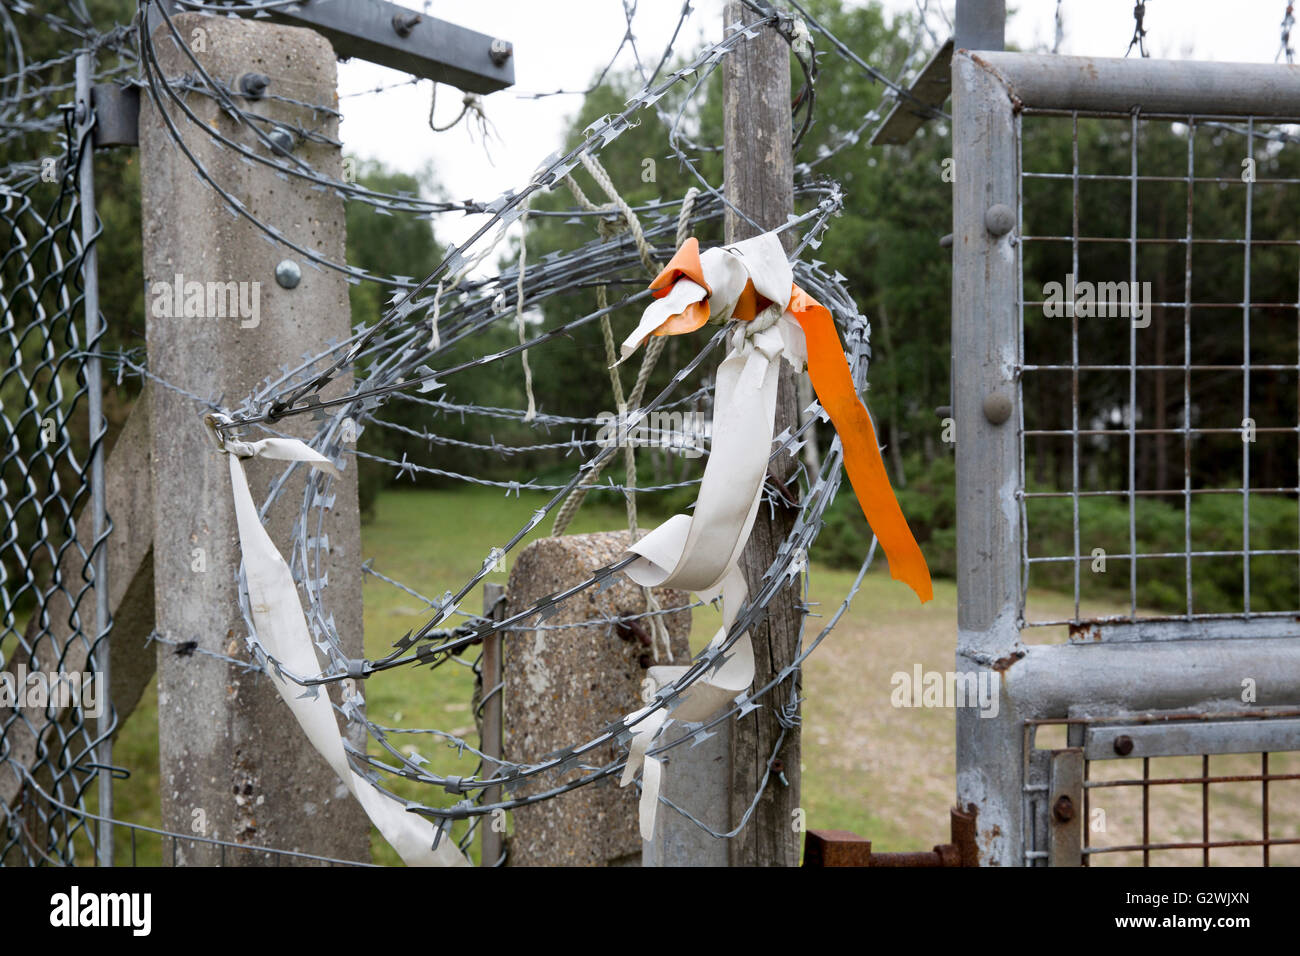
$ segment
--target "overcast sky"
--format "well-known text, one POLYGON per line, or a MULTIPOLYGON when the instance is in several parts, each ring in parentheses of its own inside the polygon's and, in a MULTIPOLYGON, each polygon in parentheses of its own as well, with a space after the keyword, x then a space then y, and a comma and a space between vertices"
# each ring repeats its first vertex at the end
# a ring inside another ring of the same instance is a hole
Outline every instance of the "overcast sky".
MULTIPOLYGON (((351 96, 347 94, 404 81, 405 76, 358 60, 339 65, 343 140, 348 151, 411 172, 431 163, 437 181, 450 197, 486 200, 525 183, 540 161, 559 145, 565 122, 580 107, 580 95, 527 98, 528 93, 584 88, 610 58, 626 28, 622 0, 476 0, 472 3, 432 3, 431 14, 510 41, 514 47, 516 87, 488 95, 483 102, 497 135, 485 154, 480 138, 463 125, 442 134, 428 129, 431 84, 403 85, 375 95, 351 96)), ((1272 63, 1278 52, 1285 0, 1148 0, 1146 19, 1151 56, 1272 63)), ((1132 35, 1134 0, 1063 0, 1064 54, 1123 56, 1132 35)), ((1008 20, 1007 41, 1022 48, 1050 50, 1055 36, 1056 0, 1020 0, 1008 20)), ((656 64, 679 17, 681 0, 639 0, 633 31, 643 58, 656 64)), ((685 52, 722 35, 722 0, 692 0, 693 12, 675 49, 685 52)), ((440 217, 435 227, 441 240, 459 241, 475 227, 473 219, 440 217)), ((441 126, 460 110, 461 92, 440 86, 436 117, 441 126)), ((884 0, 891 14, 916 9, 916 0, 884 0)), ((945 30, 937 0, 932 0, 930 21, 936 34, 945 30)), ((625 49, 616 66, 632 67, 631 51, 625 49)), ((945 0, 941 6, 951 21, 953 1, 945 0)), ((1300 44, 1299 29, 1295 30, 1293 45, 1300 44)))

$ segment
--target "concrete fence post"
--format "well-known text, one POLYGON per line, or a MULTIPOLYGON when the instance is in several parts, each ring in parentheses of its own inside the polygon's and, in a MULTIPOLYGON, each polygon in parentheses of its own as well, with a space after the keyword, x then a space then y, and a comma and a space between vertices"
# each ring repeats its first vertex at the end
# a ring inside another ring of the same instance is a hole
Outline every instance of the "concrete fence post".
MULTIPOLYGON (((314 269, 295 252, 271 241, 245 216, 236 216, 175 144, 154 102, 143 99, 140 122, 147 335, 150 370, 168 385, 151 389, 155 586, 158 634, 160 784, 163 828, 182 833, 356 860, 368 858, 369 827, 365 815, 321 757, 311 748, 268 679, 211 656, 247 657, 236 575, 240 559, 229 472, 201 425, 202 406, 183 392, 235 402, 256 389, 261 379, 349 334, 350 315, 346 281, 338 271, 314 269), (277 265, 286 259, 297 265, 302 279, 290 288, 277 282, 277 265)), ((241 98, 241 107, 284 129, 311 128, 336 140, 337 118, 296 104, 336 105, 336 57, 329 43, 312 31, 254 21, 185 14, 172 17, 181 38, 204 37, 196 56, 210 75, 236 92, 243 73, 268 76, 268 92, 286 97, 241 98)), ((167 111, 197 161, 256 218, 334 261, 344 262, 344 210, 339 196, 218 147, 213 130, 270 157, 274 154, 209 95, 183 94, 199 125, 168 100, 167 111)), ((360 541, 355 467, 347 467, 321 531, 329 536, 327 600, 348 654, 362 657, 360 541)), ((255 865, 278 861, 179 840, 164 853, 177 864, 255 865)), ((268 530, 285 557, 307 477, 300 467, 270 515, 268 530)), ((175 80, 196 70, 165 24, 154 33, 161 72, 175 80)), ((341 179, 342 159, 339 148, 315 139, 295 142, 292 150, 319 172, 341 179)), ((249 461, 250 487, 259 503, 285 463, 249 461)), ((299 416, 278 423, 279 431, 306 439, 316 424, 299 416)), ((334 381, 324 397, 342 394, 351 382, 334 381)))
MULTIPOLYGON (((668 751, 662 757, 666 773, 660 788, 662 797, 719 833, 729 830, 731 736, 725 725, 701 743, 683 744, 668 751)), ((649 867, 724 867, 729 865, 729 840, 714 836, 674 809, 662 804, 656 816, 654 838, 643 843, 642 865, 649 867)), ((688 732, 676 724, 666 731, 662 742, 668 745, 688 732)))
MULTIPOLYGON (((655 655, 648 644, 649 624, 643 617, 620 629, 581 622, 643 614, 647 608, 643 590, 619 574, 607 590, 589 589, 558 605, 558 611, 534 630, 508 633, 503 642, 505 758, 513 762, 534 761, 548 753, 583 741, 609 723, 641 707, 641 688, 655 655)), ((641 861, 637 790, 633 785, 619 789, 617 776, 514 811, 507 864, 513 866, 568 865, 638 865, 641 861)), ((507 591, 507 614, 515 613, 551 594, 582 582, 600 567, 616 562, 631 541, 627 531, 545 538, 524 549, 511 570, 507 591)), ((674 663, 689 663, 690 610, 683 609, 665 615, 674 663)), ((661 608, 684 608, 690 597, 683 591, 664 589, 654 591, 661 608)), ((613 743, 587 758, 588 763, 616 760, 620 749, 613 743)), ((561 781, 549 777, 543 784, 549 788, 561 781)), ((531 789, 524 787, 514 795, 525 796, 531 789)), ((564 779, 582 774, 575 768, 564 779)), ((668 663, 661 650, 660 663, 668 663)))

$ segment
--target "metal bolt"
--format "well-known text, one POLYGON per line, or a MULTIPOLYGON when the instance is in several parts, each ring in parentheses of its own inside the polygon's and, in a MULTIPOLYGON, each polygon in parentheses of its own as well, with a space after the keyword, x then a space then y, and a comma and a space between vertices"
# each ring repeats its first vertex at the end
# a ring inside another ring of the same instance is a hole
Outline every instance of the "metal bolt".
POLYGON ((270 82, 269 76, 258 73, 246 73, 239 78, 239 87, 246 97, 255 100, 261 99, 270 82))
POLYGON ((1012 404, 1009 398, 1001 393, 992 393, 985 398, 982 407, 986 418, 992 425, 1001 425, 1009 419, 1012 409, 1012 404))
POLYGON ((402 37, 407 37, 415 26, 424 19, 421 14, 406 12, 401 12, 394 15, 392 19, 392 25, 395 31, 402 37))
POLYGON ((293 289, 298 285, 301 279, 301 269, 295 261, 288 259, 279 262, 275 268, 275 277, 278 284, 285 289, 293 289))
POLYGON ((986 228, 990 234, 1000 237, 1011 231, 1016 222, 1015 212, 1005 204, 999 203, 992 206, 986 211, 984 219, 986 228))
POLYGON ((1121 735, 1116 738, 1113 745, 1115 752, 1121 756, 1127 756, 1132 752, 1134 745, 1132 738, 1126 735, 1121 735))
POLYGON ((940 238, 939 242, 940 248, 951 248, 954 241, 954 233, 949 233, 940 238))
POLYGON ((1075 809, 1071 798, 1067 795, 1061 795, 1053 805, 1053 814, 1056 820, 1061 823, 1067 823, 1074 819, 1075 813, 1075 809))
POLYGON ((278 153, 283 155, 291 153, 295 144, 295 138, 293 133, 283 127, 276 127, 267 134, 274 150, 278 153))
POLYGON ((512 54, 512 45, 507 41, 500 39, 493 39, 490 45, 489 54, 492 61, 498 67, 502 66, 508 61, 512 54))

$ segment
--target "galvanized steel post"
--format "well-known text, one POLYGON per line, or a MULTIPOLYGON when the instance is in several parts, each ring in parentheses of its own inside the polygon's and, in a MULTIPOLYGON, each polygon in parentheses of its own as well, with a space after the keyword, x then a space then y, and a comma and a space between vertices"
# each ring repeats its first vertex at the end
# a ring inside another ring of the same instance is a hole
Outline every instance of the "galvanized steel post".
POLYGON ((95 634, 88 642, 97 652, 87 662, 99 674, 99 698, 107 703, 97 723, 98 742, 96 746, 98 812, 101 817, 96 840, 97 865, 113 866, 112 787, 112 729, 115 716, 111 701, 108 633, 111 625, 109 603, 107 547, 105 541, 107 519, 105 500, 104 442, 106 427, 102 411, 102 380, 100 359, 95 348, 103 331, 99 310, 98 265, 95 245, 97 230, 93 161, 94 147, 90 131, 94 123, 91 89, 94 70, 94 51, 80 52, 75 63, 75 104, 78 136, 81 149, 78 179, 82 256, 83 302, 87 353, 84 360, 89 426, 91 501, 93 528, 92 561, 95 604, 95 634))
POLYGON ((1001 699, 997 717, 989 718, 973 707, 957 709, 957 795, 960 808, 976 805, 981 863, 1013 864, 1021 853, 1020 738, 1016 713, 1001 684, 1001 673, 1023 654, 1018 627, 1020 600, 1020 504, 1017 498, 1019 464, 1017 435, 1022 419, 1016 378, 1019 361, 1019 263, 1016 227, 1005 231, 995 205, 1018 209, 1017 131, 1008 93, 998 78, 981 65, 978 54, 959 52, 953 58, 953 116, 954 190, 952 324, 953 414, 955 421, 958 615, 957 672, 974 671, 997 687, 1001 699))

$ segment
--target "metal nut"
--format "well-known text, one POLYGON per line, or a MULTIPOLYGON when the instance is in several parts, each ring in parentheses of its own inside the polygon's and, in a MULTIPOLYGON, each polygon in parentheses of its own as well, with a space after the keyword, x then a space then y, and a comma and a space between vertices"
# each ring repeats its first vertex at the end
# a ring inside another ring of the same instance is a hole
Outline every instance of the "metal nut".
POLYGON ((1122 735, 1115 738, 1113 746, 1116 753, 1121 756, 1127 756, 1133 751, 1134 745, 1132 738, 1126 735, 1122 735))
POLYGON ((992 393, 983 400, 983 411, 986 418, 992 425, 1001 425, 1009 419, 1012 411, 1012 402, 1004 393, 992 393))
POLYGON ((275 151, 282 155, 286 155, 292 152, 295 144, 295 139, 293 134, 288 130, 282 127, 277 127, 271 131, 267 135, 275 151))
POLYGON ((394 15, 392 19, 392 24, 393 28, 400 36, 405 37, 409 36, 414 27, 423 20, 423 15, 409 12, 402 12, 394 15))
POLYGON ((258 73, 246 73, 239 78, 239 88, 247 98, 257 100, 262 97, 270 82, 269 76, 258 73))
POLYGON ((512 54, 512 45, 507 41, 500 39, 493 39, 490 45, 489 54, 492 61, 498 67, 502 66, 508 61, 512 54))
POLYGON ((1005 204, 999 203, 992 206, 986 211, 984 219, 987 231, 994 236, 1000 237, 1011 231, 1016 223, 1015 211, 1005 204))
POLYGON ((293 289, 298 285, 301 279, 301 269, 295 261, 286 258, 275 266, 275 277, 278 284, 284 289, 293 289))

